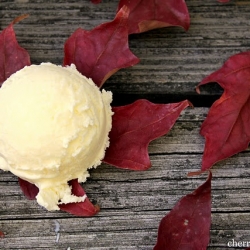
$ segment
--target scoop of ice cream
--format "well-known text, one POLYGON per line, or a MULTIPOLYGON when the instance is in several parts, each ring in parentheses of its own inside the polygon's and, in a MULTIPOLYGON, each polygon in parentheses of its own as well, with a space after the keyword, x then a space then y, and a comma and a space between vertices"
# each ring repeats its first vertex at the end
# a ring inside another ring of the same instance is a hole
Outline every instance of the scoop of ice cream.
POLYGON ((110 104, 112 100, 111 92, 102 91, 89 79, 81 75, 76 69, 74 65, 63 67, 49 63, 27 66, 10 77, 4 82, 0 91, 0 168, 11 172, 21 178, 34 184, 40 189, 36 198, 39 204, 50 210, 59 210, 58 204, 83 201, 86 197, 77 197, 71 194, 71 188, 66 184, 69 180, 78 178, 79 182, 84 182, 88 176, 88 169, 99 165, 104 156, 106 148, 109 144, 108 134, 111 129, 111 121, 112 113, 110 104))

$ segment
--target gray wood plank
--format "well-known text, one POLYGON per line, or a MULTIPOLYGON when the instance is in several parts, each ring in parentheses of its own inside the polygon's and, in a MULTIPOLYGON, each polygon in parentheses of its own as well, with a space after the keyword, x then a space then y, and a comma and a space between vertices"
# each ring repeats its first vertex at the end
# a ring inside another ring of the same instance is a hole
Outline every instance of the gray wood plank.
MULTIPOLYGON (((194 90, 195 86, 206 76, 221 66, 228 57, 236 53, 249 49, 250 33, 249 29, 250 19, 250 5, 248 1, 234 1, 223 5, 214 0, 209 3, 198 0, 187 0, 191 18, 191 26, 188 32, 176 27, 159 29, 141 34, 130 36, 130 42, 131 50, 142 60, 138 65, 118 72, 107 81, 104 87, 114 92, 114 103, 118 105, 127 103, 138 98, 145 97, 153 101, 163 102, 179 100, 188 97, 195 105, 200 106, 204 105, 209 106, 223 91, 215 84, 203 88, 200 97, 194 90)), ((88 0, 76 1, 51 1, 41 0, 38 5, 35 1, 21 1, 1 0, 0 29, 4 28, 16 17, 24 13, 29 13, 30 17, 15 26, 17 37, 21 45, 29 51, 33 63, 37 64, 46 61, 61 64, 63 60, 63 45, 67 38, 79 27, 91 29, 97 25, 113 19, 118 1, 105 1, 100 5, 92 5, 88 0)))
MULTIPOLYGON (((250 1, 238 0, 232 1, 228 4, 220 4, 216 1, 186 0, 191 16, 191 26, 188 32, 176 27, 160 29, 128 37, 131 49, 141 60, 139 64, 131 68, 120 70, 105 83, 105 88, 114 91, 114 105, 120 105, 132 102, 138 98, 145 98, 160 103, 165 103, 187 99, 191 100, 196 107, 184 111, 171 131, 166 135, 150 143, 149 150, 152 166, 149 170, 142 172, 122 170, 104 164, 96 169, 91 170, 91 176, 83 186, 91 200, 101 205, 101 212, 93 218, 78 218, 62 212, 47 212, 34 201, 25 200, 18 186, 17 178, 9 173, 1 171, 0 178, 0 228, 5 234, 5 238, 0 239, 0 249, 81 249, 100 250, 109 249, 130 250, 134 249, 147 250, 152 249, 156 241, 158 225, 162 217, 171 210, 178 200, 184 195, 191 192, 204 181, 206 176, 187 178, 187 173, 200 168, 205 139, 199 135, 200 126, 207 115, 208 107, 223 91, 215 84, 203 87, 199 96, 194 90, 195 86, 207 75, 220 67, 229 56, 249 49, 250 40, 250 1), (55 220, 60 224, 60 238, 56 243, 55 220)), ((17 38, 21 45, 29 51, 32 62, 37 64, 46 61, 61 64, 63 59, 63 43, 78 26, 89 30, 99 24, 113 19, 118 1, 105 0, 99 5, 93 5, 87 0, 59 0, 0 0, 0 31, 19 15, 29 13, 30 17, 15 25, 17 38)), ((247 150, 217 164, 213 168, 212 193, 212 220, 210 250, 229 249, 227 245, 232 239, 246 241, 250 241, 250 205, 249 188, 250 172, 249 168, 250 152, 247 150)))
MULTIPOLYGON (((181 153, 155 152, 155 140, 149 150, 151 156, 152 166, 148 171, 141 172, 122 170, 104 164, 91 172, 91 178, 83 185, 89 197, 101 206, 101 212, 93 218, 78 218, 62 212, 47 212, 34 201, 25 200, 19 189, 16 178, 9 173, 3 172, 0 179, 0 204, 1 210, 0 227, 7 236, 0 241, 0 249, 31 249, 31 245, 37 249, 66 249, 70 247, 74 249, 151 249, 156 241, 158 225, 162 217, 169 212, 182 196, 191 192, 204 181, 205 176, 187 178, 187 173, 198 170, 201 162, 201 152, 181 153), (55 220, 60 223, 60 239, 56 243, 55 220)), ((212 214, 211 243, 209 249, 226 249, 228 241, 235 239, 248 240, 249 236, 250 205, 249 190, 249 163, 250 155, 247 151, 219 163, 213 169, 212 194, 212 214)), ((207 109, 199 108, 188 110, 182 114, 176 125, 173 129, 180 130, 178 124, 190 119, 201 120, 207 109)), ((200 136, 197 134, 186 133, 187 140, 192 138, 196 139, 200 136)))

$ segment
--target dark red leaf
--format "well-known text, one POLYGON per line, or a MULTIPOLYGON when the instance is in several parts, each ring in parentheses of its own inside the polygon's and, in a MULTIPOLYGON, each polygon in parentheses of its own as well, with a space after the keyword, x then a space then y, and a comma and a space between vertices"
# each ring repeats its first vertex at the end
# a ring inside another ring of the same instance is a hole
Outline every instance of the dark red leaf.
POLYGON ((183 197, 167 215, 161 220, 158 232, 157 244, 155 245, 154 250, 190 250, 188 249, 197 250, 206 250, 209 243, 210 236, 209 232, 211 223, 211 181, 212 175, 210 171, 208 178, 205 183, 204 183, 194 191, 194 192, 183 197))
POLYGON ((149 142, 167 133, 172 127, 183 109, 184 109, 191 104, 186 100, 180 103, 166 104, 154 104, 146 100, 139 100, 129 105, 113 108, 114 114, 112 118, 112 129, 110 133, 110 146, 107 150, 103 161, 120 168, 136 170, 147 170, 151 165, 148 153, 148 146, 149 142))
POLYGON ((13 27, 14 24, 18 22, 27 17, 27 15, 22 15, 14 20, 9 26, 0 33, 0 87, 4 81, 11 75, 21 69, 25 66, 30 65, 30 59, 29 55, 27 51, 21 47, 19 45, 16 39, 15 33, 13 27))
MULTIPOLYGON (((65 211, 74 215, 79 216, 92 216, 96 214, 100 210, 99 206, 96 205, 96 206, 92 204, 88 198, 86 197, 85 201, 83 202, 76 203, 60 204, 59 206, 62 211, 65 211)), ((37 194, 38 194, 39 190, 35 185, 28 182, 20 178, 19 177, 19 182, 21 189, 26 197, 29 199, 35 199, 37 194)), ((85 192, 81 186, 76 179, 69 181, 69 185, 72 186, 72 194, 76 195, 77 196, 84 196, 85 192)))
POLYGON ((64 50, 65 50, 64 65, 75 64, 77 68, 81 73, 95 82, 97 86, 101 87, 106 80, 119 69, 128 67, 138 63, 139 59, 129 50, 128 43, 128 18, 129 12, 128 8, 124 6, 117 14, 115 18, 112 22, 105 23, 90 31, 88 31, 81 29, 77 29, 66 42, 64 50))
MULTIPOLYGON (((92 216, 99 212, 100 210, 99 206, 97 205, 93 205, 88 198, 87 196, 83 203, 81 202, 75 203, 61 204, 59 205, 60 209, 67 212, 77 216, 92 216)), ((71 180, 68 184, 72 186, 72 193, 77 196, 84 196, 85 194, 85 192, 80 184, 79 184, 77 179, 73 179, 75 180, 71 180)))
POLYGON ((91 0, 92 3, 97 4, 101 3, 102 0, 91 0))
POLYGON ((250 118, 250 52, 244 52, 230 57, 222 67, 207 77, 198 85, 197 90, 199 93, 199 86, 212 82, 217 82, 224 90, 224 92, 220 99, 215 102, 210 109, 206 119, 202 124, 200 133, 205 137, 206 141, 202 164, 202 170, 209 169, 212 165, 221 160, 231 156, 246 149, 248 146, 250 139, 250 128, 249 124, 250 118))
POLYGON ((129 22, 129 34, 143 32, 157 28, 172 26, 180 26, 187 30, 188 30, 190 23, 190 19, 188 10, 186 4, 184 0, 162 0, 158 1, 154 0, 120 0, 118 7, 118 11, 125 5, 130 9, 129 22))
POLYGON ((20 178, 18 178, 19 184, 21 189, 26 197, 30 200, 34 200, 36 197, 39 191, 38 187, 36 185, 32 184, 27 181, 24 180, 20 178))
POLYGON ((5 236, 3 232, 1 230, 0 232, 0 238, 4 238, 5 236))

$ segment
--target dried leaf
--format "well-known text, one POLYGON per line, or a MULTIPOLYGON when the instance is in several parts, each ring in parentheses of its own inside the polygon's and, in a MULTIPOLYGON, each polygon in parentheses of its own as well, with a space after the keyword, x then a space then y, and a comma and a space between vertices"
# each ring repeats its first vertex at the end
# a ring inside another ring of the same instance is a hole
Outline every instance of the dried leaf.
MULTIPOLYGON (((88 198, 87 196, 84 202, 74 203, 63 204, 59 205, 60 209, 67 212, 77 216, 92 216, 96 214, 100 210, 99 206, 96 206, 92 204, 88 198)), ((26 197, 31 200, 35 199, 37 194, 38 194, 39 190, 35 185, 28 182, 20 178, 19 177, 19 182, 21 189, 26 197)), ((85 195, 85 192, 81 186, 76 179, 69 181, 69 185, 72 186, 72 194, 73 194, 80 197, 85 195)))
POLYGON ((118 7, 118 11, 125 5, 130 9, 129 22, 129 34, 143 32, 154 29, 159 28, 171 26, 180 26, 187 30, 188 30, 190 23, 190 19, 188 10, 186 4, 184 0, 163 0, 159 1, 153 0, 132 0, 134 1, 126 0, 120 0, 118 7))
POLYGON ((159 226, 158 233, 157 243, 154 248, 154 250, 185 250, 189 249, 196 250, 206 250, 209 243, 210 234, 209 234, 211 222, 211 183, 212 175, 209 171, 209 176, 205 183, 198 187, 194 192, 183 197, 175 206, 161 221, 159 226))
POLYGON ((17 71, 21 69, 25 66, 30 65, 30 59, 29 55, 27 51, 21 47, 19 45, 16 39, 15 33, 13 28, 14 24, 20 21, 28 16, 29 15, 22 15, 14 20, 11 24, 0 33, 0 87, 4 81, 10 76, 17 71))
POLYGON ((36 199, 37 193, 38 195, 39 190, 37 186, 24 180, 20 178, 18 178, 19 184, 21 189, 26 197, 30 200, 32 200, 36 199))
POLYGON ((201 127, 200 133, 204 136, 206 140, 202 163, 202 170, 208 169, 217 162, 244 150, 247 148, 250 140, 250 128, 249 124, 250 118, 250 52, 242 52, 244 53, 237 54, 229 58, 221 68, 202 80, 202 82, 198 85, 197 90, 199 93, 199 87, 210 82, 217 82, 224 90, 224 92, 220 98, 220 99, 215 102, 210 109, 207 117, 201 127))
POLYGON ((66 42, 64 50, 65 50, 64 65, 75 64, 77 68, 81 73, 95 82, 97 86, 101 87, 106 80, 113 74, 120 69, 132 66, 138 63, 139 59, 131 52, 128 46, 128 18, 129 12, 128 8, 124 6, 117 14, 115 18, 112 22, 105 23, 97 27, 90 31, 88 31, 81 29, 77 29, 66 42))
POLYGON ((147 170, 151 165, 148 153, 148 146, 149 142, 167 133, 172 127, 179 116, 182 110, 191 105, 187 100, 178 103, 168 104, 154 104, 146 100, 139 100, 129 105, 113 108, 114 114, 112 118, 112 129, 109 136, 110 138, 110 146, 107 150, 103 161, 120 168, 136 170, 147 170))
POLYGON ((97 4, 101 3, 102 0, 91 0, 91 1, 93 4, 97 4))
MULTIPOLYGON (((61 204, 59 205, 60 209, 67 212, 77 216, 93 216, 100 211, 100 207, 97 205, 93 205, 88 198, 87 196, 83 203, 81 202, 75 203, 61 204)), ((80 184, 79 183, 77 179, 76 179, 69 181, 69 185, 72 186, 72 193, 77 196, 83 196, 86 194, 84 190, 80 184)))

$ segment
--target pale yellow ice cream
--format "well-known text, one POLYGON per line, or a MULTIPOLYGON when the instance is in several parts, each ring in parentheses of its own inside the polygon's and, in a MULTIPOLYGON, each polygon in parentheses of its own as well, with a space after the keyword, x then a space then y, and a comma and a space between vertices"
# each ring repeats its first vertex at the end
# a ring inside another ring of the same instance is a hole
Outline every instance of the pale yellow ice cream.
POLYGON ((4 82, 0 91, 0 168, 11 172, 21 178, 34 184, 40 189, 36 198, 39 204, 50 210, 59 210, 58 204, 83 201, 86 197, 77 197, 71 194, 71 190, 67 183, 71 179, 78 178, 79 182, 84 182, 89 175, 88 169, 99 165, 104 156, 106 148, 109 144, 108 134, 111 129, 111 123, 112 113, 110 104, 112 100, 111 92, 102 91, 89 79, 81 75, 72 64, 69 68, 46 63, 28 66, 14 74, 4 82))

